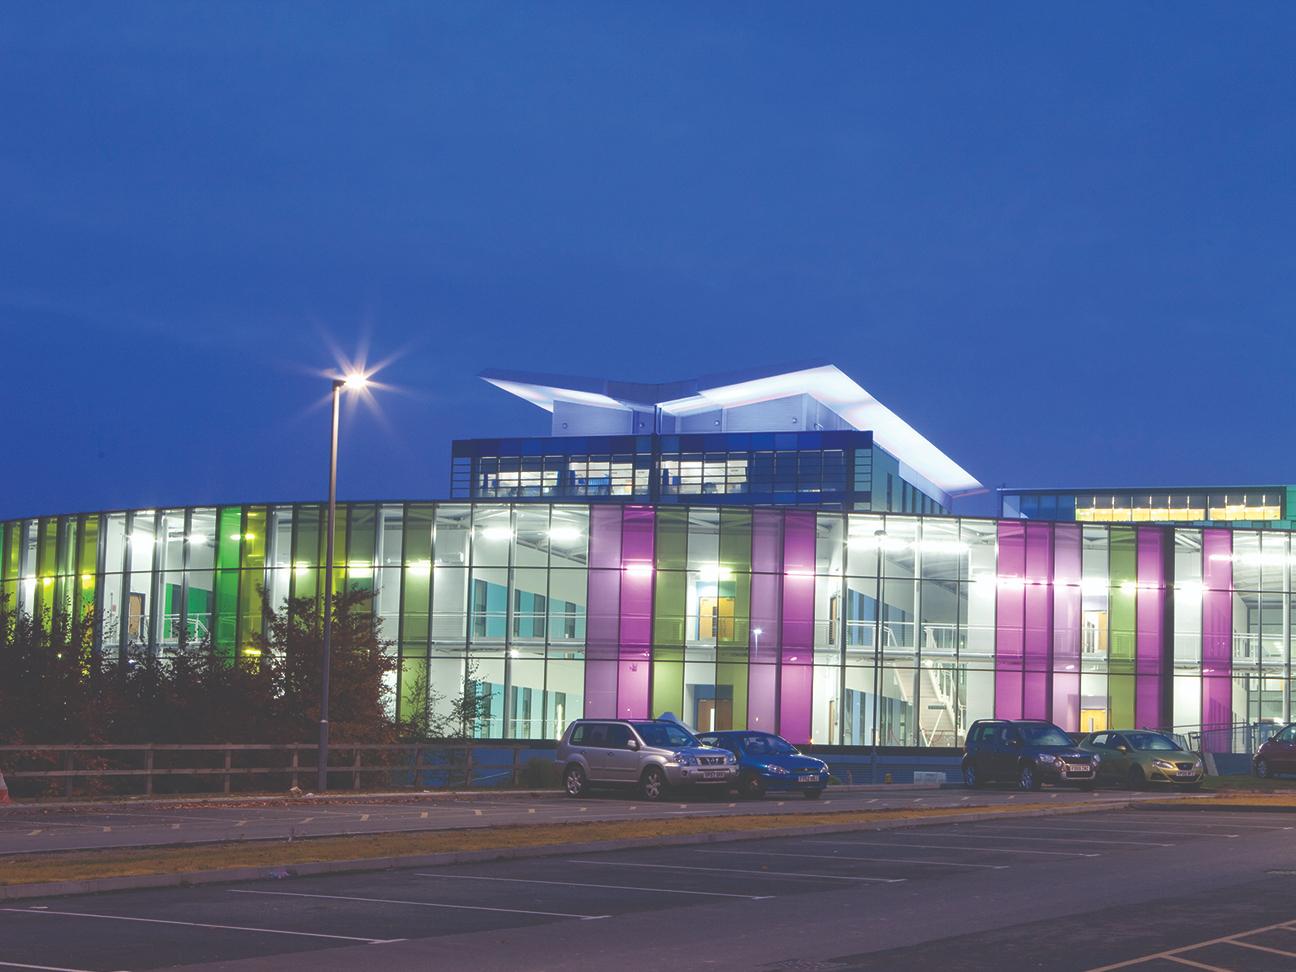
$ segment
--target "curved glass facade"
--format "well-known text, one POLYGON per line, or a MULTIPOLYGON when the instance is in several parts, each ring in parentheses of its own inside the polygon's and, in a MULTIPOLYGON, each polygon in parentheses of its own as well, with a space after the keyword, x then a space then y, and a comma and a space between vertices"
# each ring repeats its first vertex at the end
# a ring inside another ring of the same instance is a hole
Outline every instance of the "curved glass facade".
MULTIPOLYGON (((1291 718, 1292 549, 1287 531, 832 513, 798 509, 545 503, 346 503, 337 509, 336 588, 363 592, 381 635, 399 657, 394 694, 402 716, 471 691, 482 699, 476 734, 484 738, 554 738, 575 716, 649 716, 671 711, 700 729, 749 727, 776 730, 795 742, 918 746, 957 744, 973 719, 994 716, 1051 718, 1069 731, 1113 726, 1186 727, 1291 718)), ((233 658, 249 647, 263 622, 260 598, 320 597, 324 541, 321 503, 156 509, 36 518, 0 524, 0 597, 9 608, 92 628, 92 638, 107 661, 152 651, 163 657, 206 638, 233 658)))

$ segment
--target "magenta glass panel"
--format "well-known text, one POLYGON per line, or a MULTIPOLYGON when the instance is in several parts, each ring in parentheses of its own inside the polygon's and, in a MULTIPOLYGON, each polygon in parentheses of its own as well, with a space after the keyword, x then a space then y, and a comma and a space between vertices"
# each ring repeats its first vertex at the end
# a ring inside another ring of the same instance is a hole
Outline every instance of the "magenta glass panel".
POLYGON ((995 717, 1003 719, 1017 719, 1022 717, 1023 673, 1019 670, 1000 670, 995 673, 995 717))
POLYGON ((1052 701, 1051 720, 1067 731, 1078 731, 1080 714, 1080 665, 1082 594, 1080 585, 1082 572, 1081 553, 1081 527, 1067 524, 1056 524, 1054 530, 1052 649, 1052 701))
POLYGON ((1167 530, 1157 527, 1140 527, 1137 532, 1136 656, 1135 725, 1141 728, 1157 728, 1163 725, 1161 678, 1165 653, 1164 613, 1165 609, 1165 561, 1167 530))
POLYGON ((625 660, 625 655, 619 665, 619 674, 616 693, 616 717, 621 719, 636 718, 649 718, 649 683, 650 663, 647 650, 643 650, 641 658, 634 660, 625 660))
POLYGON ((620 661, 617 694, 617 714, 619 718, 649 718, 649 661, 652 630, 653 575, 655 523, 653 508, 644 507, 626 507, 624 511, 621 547, 622 568, 621 575, 619 644, 618 655, 620 661))
POLYGON ((779 699, 779 733, 791 740, 806 742, 810 737, 813 669, 816 516, 813 512, 791 511, 784 514, 784 563, 782 609, 779 699))
POLYGON ((1023 685, 1021 670, 1023 666, 1024 635, 1026 546, 1026 523, 1001 521, 997 525, 996 620, 995 660, 996 667, 995 714, 997 718, 1020 718, 1022 714, 1023 685))
POLYGON ((780 666, 779 721, 779 734, 793 743, 808 743, 810 739, 813 666, 808 664, 787 664, 780 666))
POLYGON ((588 718, 615 718, 617 701, 617 662, 613 660, 592 660, 587 658, 584 666, 585 676, 585 691, 584 716, 588 718))
POLYGON ((775 732, 777 724, 777 680, 778 666, 774 664, 751 664, 748 671, 749 687, 748 710, 748 728, 775 732))
POLYGON ((591 506, 590 511, 590 529, 589 564, 591 568, 602 568, 617 569, 621 568, 622 516, 621 506, 591 506))
POLYGON ((1051 523, 1028 523, 1026 527, 1023 650, 1024 667, 1027 673, 1023 686, 1023 718, 1048 718, 1049 699, 1047 674, 1050 669, 1052 594, 1051 586, 1053 559, 1051 523))
POLYGON ((596 659, 601 658, 616 659, 619 640, 620 618, 620 593, 622 574, 621 569, 598 569, 588 571, 587 632, 587 657, 596 659))
POLYGON ((753 511, 751 617, 748 683, 748 726, 772 732, 777 731, 778 697, 777 689, 778 669, 777 662, 781 646, 780 613, 782 571, 782 513, 776 510, 758 509, 753 511))
MULTIPOLYGON (((1202 703, 1201 718, 1203 726, 1229 726, 1232 722, 1232 571, 1232 547, 1230 530, 1204 529, 1203 533, 1202 656, 1202 703)), ((1204 733, 1203 747, 1209 751, 1228 751, 1231 747, 1230 735, 1226 730, 1215 733, 1204 733)))

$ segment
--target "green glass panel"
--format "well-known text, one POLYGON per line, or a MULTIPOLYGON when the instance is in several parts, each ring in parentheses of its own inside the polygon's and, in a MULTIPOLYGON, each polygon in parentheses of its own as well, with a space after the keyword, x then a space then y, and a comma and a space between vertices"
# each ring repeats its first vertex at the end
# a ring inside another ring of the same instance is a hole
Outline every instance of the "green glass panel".
POLYGON ((84 517, 80 534, 80 551, 78 557, 78 569, 80 573, 94 575, 98 570, 99 517, 95 514, 84 517))
POLYGON ((57 528, 57 521, 52 519, 44 519, 38 522, 38 553, 37 574, 42 577, 53 576, 57 570, 56 562, 58 533, 57 528))
POLYGON ((349 514, 349 538, 346 558, 342 561, 352 566, 373 566, 376 546, 376 508, 370 505, 348 504, 349 514))
POLYGON ((246 522, 244 527, 241 554, 243 568, 265 568, 267 511, 265 507, 250 507, 247 512, 246 522))
POLYGON ((687 573, 682 570, 658 570, 655 581, 653 635, 654 642, 665 645, 684 645, 685 623, 687 573))
POLYGON ((731 688, 732 707, 732 729, 743 729, 747 727, 748 669, 745 656, 739 661, 718 661, 716 668, 716 679, 717 689, 727 686, 731 688))
POLYGON ((402 596, 402 626, 400 638, 404 642, 427 643, 429 636, 429 600, 431 573, 432 569, 430 564, 416 564, 405 569, 402 596))
POLYGON ((213 636, 215 644, 227 658, 233 657, 238 637, 238 603, 240 566, 242 539, 242 510, 238 507, 227 507, 220 510, 218 516, 218 538, 217 567, 215 579, 215 613, 213 636))
POLYGON ((322 520, 321 509, 318 505, 310 504, 297 507, 294 514, 294 534, 292 588, 292 597, 314 599, 319 595, 319 571, 315 568, 324 561, 321 554, 322 534, 321 524, 322 520))
POLYGON ((5 534, 3 568, 3 577, 7 580, 17 580, 19 573, 19 555, 20 549, 19 538, 20 522, 11 522, 6 524, 4 530, 5 534))
POLYGON ((652 672, 652 696, 651 711, 654 718, 670 711, 682 717, 684 676, 684 665, 682 661, 670 661, 660 660, 663 652, 654 649, 652 672))
POLYGON ((657 570, 684 569, 687 565, 688 512, 684 509, 658 509, 656 517, 655 559, 657 570))
POLYGON ((1110 728, 1129 728, 1134 726, 1135 681, 1133 675, 1135 661, 1137 553, 1136 530, 1130 527, 1113 527, 1110 532, 1110 574, 1109 707, 1110 728))
POLYGON ((240 554, 242 572, 240 576, 239 612, 240 616, 238 642, 245 650, 253 647, 263 628, 262 596, 265 581, 264 574, 266 547, 267 509, 263 507, 248 507, 244 521, 240 554))
MULTIPOLYGON (((719 594, 732 599, 732 623, 725 621, 720 626, 718 642, 720 647, 742 648, 744 652, 749 642, 750 612, 752 515, 750 511, 722 509, 720 521, 719 555, 722 577, 719 594), (726 573, 731 579, 723 579, 726 573)), ((745 709, 745 691, 742 703, 745 709)), ((736 727, 746 723, 735 722, 736 727)), ((735 712, 738 703, 735 695, 735 712)))
POLYGON ((67 576, 75 574, 77 569, 77 551, 78 522, 76 517, 65 517, 60 520, 61 535, 59 539, 58 567, 56 573, 67 576))
POLYGON ((405 511, 403 546, 403 557, 405 565, 420 565, 424 562, 430 563, 432 550, 432 532, 434 520, 434 507, 429 504, 411 504, 405 511))
POLYGON ((424 657, 402 657, 400 665, 400 686, 398 704, 398 720, 407 721, 421 715, 426 704, 426 693, 428 685, 429 672, 428 659, 424 657))

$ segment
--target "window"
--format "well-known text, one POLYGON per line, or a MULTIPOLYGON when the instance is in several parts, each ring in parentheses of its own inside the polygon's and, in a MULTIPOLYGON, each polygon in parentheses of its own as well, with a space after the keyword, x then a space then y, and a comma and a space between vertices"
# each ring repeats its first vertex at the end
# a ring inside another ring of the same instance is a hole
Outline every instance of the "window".
POLYGON ((606 740, 606 746, 609 748, 625 748, 632 737, 628 726, 617 724, 607 725, 606 740))

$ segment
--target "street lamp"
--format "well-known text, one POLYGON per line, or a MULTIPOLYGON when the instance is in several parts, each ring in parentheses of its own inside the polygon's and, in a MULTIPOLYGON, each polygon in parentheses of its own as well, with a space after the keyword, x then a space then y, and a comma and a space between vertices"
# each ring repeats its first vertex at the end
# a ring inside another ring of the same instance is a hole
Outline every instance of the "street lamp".
POLYGON ((763 632, 763 628, 757 627, 752 629, 752 633, 754 638, 753 660, 758 659, 759 647, 759 639, 763 632))
POLYGON ((317 765, 317 791, 323 794, 327 789, 329 734, 329 710, 333 593, 333 568, 335 549, 336 491, 340 397, 343 390, 360 392, 368 386, 367 375, 353 372, 342 378, 335 378, 332 383, 332 408, 326 532, 326 553, 321 675, 321 695, 317 765))

